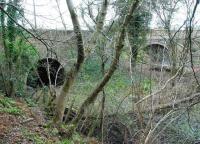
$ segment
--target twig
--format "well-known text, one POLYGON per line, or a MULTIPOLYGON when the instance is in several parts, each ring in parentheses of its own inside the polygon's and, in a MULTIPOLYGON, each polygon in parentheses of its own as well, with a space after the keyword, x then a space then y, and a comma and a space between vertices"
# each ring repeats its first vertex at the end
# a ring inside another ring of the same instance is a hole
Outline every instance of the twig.
POLYGON ((179 69, 174 76, 167 80, 164 85, 161 89, 151 94, 146 96, 137 102, 136 105, 140 104, 140 103, 149 98, 155 95, 160 93, 160 91, 161 93, 163 89, 164 90, 169 82, 176 78, 179 74, 180 71, 182 70, 183 66, 179 68, 179 69))
POLYGON ((28 123, 34 120, 34 118, 29 118, 21 122, 19 123, 22 124, 28 123))
POLYGON ((157 110, 161 111, 161 110, 173 108, 173 109, 178 108, 178 106, 182 105, 181 104, 190 102, 195 101, 193 104, 195 104, 199 102, 200 98, 199 99, 200 93, 196 93, 192 95, 192 96, 184 98, 185 99, 181 99, 171 103, 167 103, 162 105, 155 106, 153 109, 155 110, 153 111, 159 111, 157 110))

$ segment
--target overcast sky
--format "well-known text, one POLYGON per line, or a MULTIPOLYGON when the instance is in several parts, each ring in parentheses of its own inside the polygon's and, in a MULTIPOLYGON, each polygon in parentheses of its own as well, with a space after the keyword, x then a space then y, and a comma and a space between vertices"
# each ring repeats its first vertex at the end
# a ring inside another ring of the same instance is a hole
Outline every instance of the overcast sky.
MULTIPOLYGON (((37 17, 36 16, 37 26, 38 28, 55 29, 64 29, 64 27, 60 18, 57 5, 56 2, 56 0, 34 0, 35 2, 36 13, 37 17)), ((67 0, 58 0, 61 11, 67 28, 70 29, 72 28, 72 25, 69 13, 67 8, 66 1, 67 0)), ((25 10, 25 15, 30 22, 34 25, 34 17, 33 13, 34 9, 33 4, 33 0, 23 0, 23 6, 25 10)), ((179 11, 175 16, 172 24, 175 26, 181 25, 185 19, 186 14, 187 12, 185 7, 183 6, 181 6, 179 11)), ((80 12, 80 8, 83 4, 84 6, 84 0, 75 0, 73 1, 77 11, 80 12)), ((114 17, 114 10, 111 8, 110 7, 107 16, 107 21, 108 21, 114 17)), ((154 14, 151 25, 151 27, 157 27, 158 19, 157 15, 154 14)), ((198 8, 197 13, 199 13, 196 17, 196 21, 200 22, 200 8, 198 8)), ((80 17, 79 20, 81 24, 83 29, 85 29, 86 28, 82 19, 80 17)), ((89 18, 87 20, 91 22, 89 23, 92 23, 89 18)), ((194 0, 190 0, 192 1, 194 0)))

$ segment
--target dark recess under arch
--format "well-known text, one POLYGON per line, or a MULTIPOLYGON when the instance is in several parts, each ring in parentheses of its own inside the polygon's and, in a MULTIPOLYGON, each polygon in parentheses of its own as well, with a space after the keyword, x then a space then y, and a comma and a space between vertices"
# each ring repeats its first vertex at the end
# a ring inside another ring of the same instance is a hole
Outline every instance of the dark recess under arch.
POLYGON ((60 63, 58 60, 51 58, 42 58, 44 59, 40 59, 37 63, 37 66, 35 70, 31 70, 28 77, 27 81, 27 85, 31 87, 36 88, 38 86, 40 87, 45 86, 49 86, 50 84, 56 86, 61 86, 64 82, 65 76, 65 72, 64 68, 60 63), (49 77, 48 74, 48 70, 49 72, 49 77), (50 82, 49 80, 50 77, 50 82))
POLYGON ((147 46, 146 46, 145 50, 146 50, 150 57, 152 62, 156 64, 168 65, 170 64, 169 57, 169 52, 168 48, 161 44, 160 44, 154 43, 156 44, 151 44, 147 46))

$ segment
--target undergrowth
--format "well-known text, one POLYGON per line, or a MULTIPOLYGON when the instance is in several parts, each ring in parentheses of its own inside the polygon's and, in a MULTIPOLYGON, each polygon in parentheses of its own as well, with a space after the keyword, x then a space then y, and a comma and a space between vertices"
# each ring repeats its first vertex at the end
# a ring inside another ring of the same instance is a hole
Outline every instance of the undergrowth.
POLYGON ((0 97, 0 112, 3 113, 8 113, 14 115, 21 115, 22 113, 21 109, 18 107, 17 107, 16 103, 13 99, 6 97, 0 97))

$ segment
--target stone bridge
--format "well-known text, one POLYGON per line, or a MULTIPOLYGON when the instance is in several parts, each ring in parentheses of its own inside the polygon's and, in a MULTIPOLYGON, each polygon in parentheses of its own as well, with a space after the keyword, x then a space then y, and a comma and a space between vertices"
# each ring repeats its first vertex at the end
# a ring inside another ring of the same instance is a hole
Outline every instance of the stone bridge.
MULTIPOLYGON (((40 37, 45 40, 49 47, 54 51, 55 51, 58 56, 59 60, 61 63, 65 61, 65 62, 70 63, 74 61, 66 58, 66 53, 70 53, 74 54, 71 52, 71 48, 75 48, 75 36, 73 32, 74 31, 53 30, 38 30, 39 34, 40 32, 40 37)), ((158 62, 163 64, 164 65, 169 65, 170 61, 170 53, 172 48, 170 47, 169 46, 169 39, 167 31, 163 30, 155 29, 153 29, 148 32, 147 39, 145 46, 149 51, 149 53, 153 59, 154 62, 158 62)), ((185 31, 179 30, 181 31, 170 31, 171 35, 173 38, 175 46, 178 51, 178 55, 179 53, 182 49, 186 47, 186 42, 188 42, 186 39, 186 31, 185 31)), ((199 60, 200 54, 200 30, 194 30, 192 34, 192 46, 193 54, 194 58, 199 60)), ((31 41, 36 45, 43 54, 47 54, 48 53, 46 48, 42 43, 37 40, 32 39, 31 41)), ((85 31, 83 31, 84 38, 88 38, 89 32, 85 31)))
MULTIPOLYGON (((147 36, 147 41, 146 46, 151 53, 150 54, 152 53, 153 61, 156 62, 156 61, 163 64, 161 65, 169 65, 170 63, 170 56, 172 48, 176 48, 177 50, 177 59, 179 59, 182 50, 188 48, 187 43, 188 45, 189 40, 187 31, 179 30, 181 31, 170 31, 170 33, 164 30, 157 30, 153 29, 155 30, 150 30, 150 31, 147 36), (174 47, 170 47, 170 40, 173 40, 174 44, 174 47), (170 34, 170 38, 169 36, 170 34)), ((191 37, 192 47, 192 51, 194 62, 196 62, 196 64, 200 63, 200 30, 194 30, 192 33, 191 37)))

